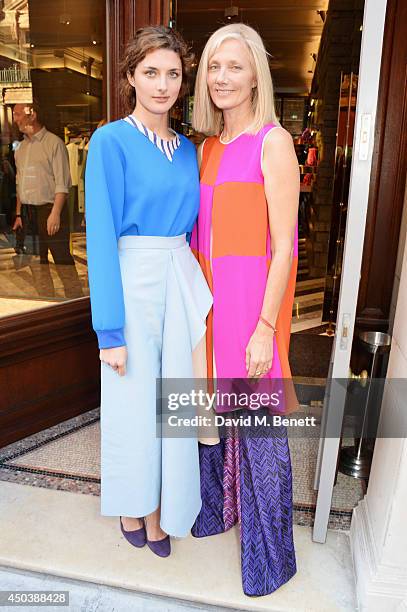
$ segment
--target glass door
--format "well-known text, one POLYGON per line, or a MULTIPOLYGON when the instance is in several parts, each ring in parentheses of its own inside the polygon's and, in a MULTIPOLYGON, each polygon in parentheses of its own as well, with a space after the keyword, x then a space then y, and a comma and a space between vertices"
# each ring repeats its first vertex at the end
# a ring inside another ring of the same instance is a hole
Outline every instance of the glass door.
POLYGON ((386 1, 366 0, 364 15, 355 124, 356 128, 354 142, 343 257, 339 295, 335 337, 331 356, 328 379, 329 383, 326 388, 316 473, 314 485, 318 492, 313 535, 313 540, 321 543, 325 542, 335 476, 340 439, 334 432, 340 432, 346 396, 346 386, 344 382, 348 377, 361 268, 372 161, 374 128, 377 104, 386 8, 386 1))

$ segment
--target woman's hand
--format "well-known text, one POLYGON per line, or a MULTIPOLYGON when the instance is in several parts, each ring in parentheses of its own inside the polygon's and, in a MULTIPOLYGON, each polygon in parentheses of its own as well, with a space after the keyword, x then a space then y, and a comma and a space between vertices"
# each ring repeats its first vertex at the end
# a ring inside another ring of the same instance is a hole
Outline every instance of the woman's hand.
POLYGON ((118 347, 100 350, 100 360, 108 365, 117 372, 120 376, 124 376, 126 372, 127 352, 127 346, 118 347))
POLYGON ((251 337, 246 349, 246 366, 248 378, 261 378, 272 368, 273 354, 273 343, 274 331, 268 328, 260 322, 259 322, 254 333, 251 337))

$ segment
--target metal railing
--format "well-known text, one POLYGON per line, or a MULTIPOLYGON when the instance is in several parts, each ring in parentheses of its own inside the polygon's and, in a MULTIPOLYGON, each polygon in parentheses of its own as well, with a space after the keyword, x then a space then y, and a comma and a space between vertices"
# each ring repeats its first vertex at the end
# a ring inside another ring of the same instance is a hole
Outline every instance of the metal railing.
POLYGON ((3 83, 31 82, 30 68, 23 68, 15 64, 12 67, 0 69, 0 82, 3 83))

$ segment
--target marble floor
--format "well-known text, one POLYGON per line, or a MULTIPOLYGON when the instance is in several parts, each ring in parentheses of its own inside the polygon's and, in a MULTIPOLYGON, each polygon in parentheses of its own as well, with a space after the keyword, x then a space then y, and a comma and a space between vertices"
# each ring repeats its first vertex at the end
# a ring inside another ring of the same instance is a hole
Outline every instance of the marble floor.
MULTIPOLYGON (((154 556, 148 548, 135 549, 126 542, 119 531, 117 519, 100 516, 98 499, 94 496, 39 488, 0 481, 0 567, 51 576, 131 591, 137 594, 168 598, 204 607, 216 606, 233 610, 295 612, 348 612, 356 610, 354 577, 348 535, 340 531, 328 531, 326 544, 312 543, 311 528, 295 526, 294 535, 297 560, 297 574, 285 585, 272 594, 264 597, 250 598, 242 593, 240 573, 240 549, 237 528, 210 538, 196 539, 191 536, 184 539, 173 539, 172 555, 165 560, 154 556)), ((173 610, 161 601, 157 606, 143 609, 173 610)), ((91 610, 114 610, 119 608, 92 607, 91 610)), ((77 611, 91 608, 77 607, 77 611)), ((94 597, 98 597, 94 586, 94 597)))
MULTIPOLYGON (((99 409, 92 410, 0 449, 0 480, 47 488, 100 496, 100 432, 99 409)), ((316 467, 319 439, 316 434, 310 438, 306 432, 302 435, 289 436, 289 442, 293 479, 293 518, 295 525, 312 526, 314 522, 317 493, 313 486, 316 467)), ((364 481, 351 478, 339 472, 334 488, 328 527, 345 531, 349 529, 353 509, 365 493, 364 481)), ((305 415, 313 414, 318 419, 319 409, 304 405, 301 412, 305 415)))
POLYGON ((89 295, 89 289, 87 276, 86 239, 83 233, 78 232, 71 234, 71 252, 75 261, 75 266, 65 265, 55 265, 51 255, 48 256, 49 266, 41 265, 38 256, 30 254, 16 254, 10 236, 0 233, 0 316, 31 310, 48 304, 43 302, 56 303, 70 299, 89 295))

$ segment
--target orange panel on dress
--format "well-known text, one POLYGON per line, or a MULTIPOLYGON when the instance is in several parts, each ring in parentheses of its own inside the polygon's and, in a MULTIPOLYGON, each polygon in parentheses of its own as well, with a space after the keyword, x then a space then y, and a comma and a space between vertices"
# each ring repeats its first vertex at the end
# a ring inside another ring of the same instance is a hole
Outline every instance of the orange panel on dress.
POLYGON ((203 153, 200 174, 201 182, 210 185, 214 185, 217 178, 219 166, 224 152, 225 145, 222 145, 216 137, 211 137, 206 140, 203 149, 203 153))
POLYGON ((212 257, 219 257, 227 255, 246 256, 266 256, 268 217, 267 203, 265 197, 263 185, 254 183, 235 183, 231 182, 218 185, 214 189, 212 217, 213 237, 213 248, 212 257))

